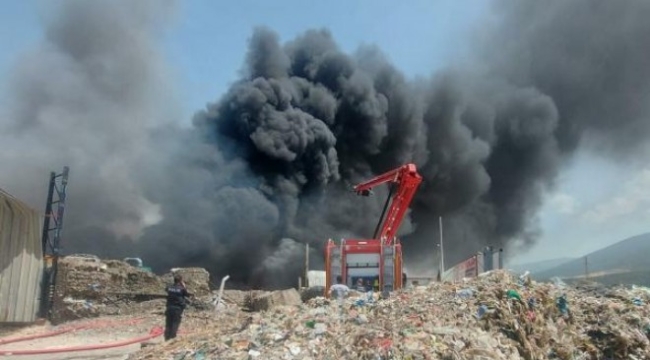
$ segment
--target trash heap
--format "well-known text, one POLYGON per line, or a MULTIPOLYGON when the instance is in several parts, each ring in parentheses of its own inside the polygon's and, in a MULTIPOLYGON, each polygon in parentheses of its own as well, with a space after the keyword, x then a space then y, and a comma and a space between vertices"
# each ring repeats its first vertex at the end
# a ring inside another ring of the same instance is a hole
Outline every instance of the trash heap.
POLYGON ((300 293, 294 289, 288 289, 276 291, 250 290, 224 290, 223 295, 222 302, 229 305, 233 305, 243 311, 250 312, 265 311, 277 306, 296 305, 300 305, 302 302, 300 293))
POLYGON ((595 294, 570 288, 560 283, 538 283, 500 271, 456 284, 438 283, 403 290, 386 299, 370 298, 365 294, 346 298, 342 309, 336 300, 315 298, 302 305, 274 307, 264 312, 244 313, 231 307, 199 317, 187 316, 181 326, 187 333, 172 341, 146 348, 130 356, 129 360, 160 359, 374 359, 646 359, 650 358, 648 293, 644 291, 620 289, 595 294))
MULTIPOLYGON (((59 259, 58 268, 52 313, 52 323, 57 324, 76 319, 109 315, 122 315, 139 313, 146 309, 159 311, 164 308, 165 287, 167 283, 166 279, 148 271, 118 260, 102 260, 93 256, 81 257, 74 256, 59 259)), ((202 273, 192 268, 186 275, 186 279, 201 290, 210 287, 202 273), (194 279, 193 274, 202 274, 194 279)))
POLYGON ((252 290, 248 291, 242 290, 224 290, 223 295, 223 301, 229 304, 233 304, 243 309, 249 307, 252 299, 256 297, 265 295, 270 292, 259 290, 252 290))
POLYGON ((256 295, 247 297, 246 302, 246 308, 250 311, 266 311, 276 307, 284 306, 301 305, 302 303, 299 292, 294 289, 286 289, 288 290, 275 291, 256 295))
POLYGON ((204 296, 210 293, 210 274, 206 269, 193 267, 194 268, 173 268, 170 273, 163 276, 165 283, 173 283, 173 275, 178 274, 182 276, 186 285, 191 291, 194 294, 198 296, 204 296))

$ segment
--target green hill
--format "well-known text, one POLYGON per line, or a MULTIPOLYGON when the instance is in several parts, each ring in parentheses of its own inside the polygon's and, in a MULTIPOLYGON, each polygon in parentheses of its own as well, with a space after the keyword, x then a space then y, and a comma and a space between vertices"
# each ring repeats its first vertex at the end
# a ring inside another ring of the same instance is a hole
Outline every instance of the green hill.
MULTIPOLYGON (((650 272, 650 263, 649 259, 650 249, 650 233, 645 233, 621 241, 617 243, 586 255, 590 279, 596 280, 597 276, 623 282, 627 282, 625 274, 650 272)), ((581 257, 540 272, 533 274, 534 278, 541 280, 546 280, 553 277, 570 278, 577 278, 584 277, 585 273, 585 258, 581 257)), ((638 280, 638 275, 632 277, 638 280)))
POLYGON ((556 267, 563 264, 567 263, 575 258, 559 258, 557 259, 553 259, 534 262, 521 264, 512 265, 508 265, 507 268, 512 270, 518 273, 522 273, 528 271, 533 275, 556 267))

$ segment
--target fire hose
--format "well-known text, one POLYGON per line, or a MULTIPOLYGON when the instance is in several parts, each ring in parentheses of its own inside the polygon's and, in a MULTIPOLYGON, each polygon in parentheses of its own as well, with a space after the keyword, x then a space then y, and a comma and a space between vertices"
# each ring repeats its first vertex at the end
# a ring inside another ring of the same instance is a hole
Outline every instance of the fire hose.
POLYGON ((138 337, 117 342, 102 344, 88 345, 68 347, 30 350, 0 350, 0 355, 30 355, 49 354, 67 352, 72 352, 96 350, 111 348, 120 347, 143 342, 159 336, 163 334, 163 329, 160 327, 153 327, 148 335, 138 337))
MULTIPOLYGON (((163 333, 163 329, 159 326, 151 329, 148 335, 138 337, 111 343, 90 345, 56 348, 29 350, 0 350, 0 356, 11 355, 30 355, 45 354, 96 350, 109 348, 120 347, 143 342, 159 336, 163 333)), ((128 324, 133 325, 144 321, 141 319, 133 319, 122 321, 98 321, 60 329, 40 334, 32 335, 21 337, 0 340, 0 345, 21 342, 55 336, 74 331, 100 328, 120 324, 128 324)))
POLYGON ((95 321, 74 326, 65 327, 44 333, 19 337, 4 339, 0 339, 0 346, 3 345, 12 343, 21 342, 55 336, 70 332, 82 330, 93 329, 122 324, 133 325, 137 324, 143 321, 142 317, 141 318, 133 319, 118 321, 113 320, 95 321))
MULTIPOLYGON (((160 325, 151 329, 148 335, 138 337, 111 343, 90 345, 66 347, 60 348, 51 348, 31 350, 0 350, 0 356, 13 355, 31 355, 46 354, 97 350, 110 348, 121 347, 147 341, 162 335, 164 331, 160 325)), ((119 321, 96 321, 80 325, 62 328, 44 333, 6 339, 0 339, 0 346, 8 344, 50 337, 81 330, 95 329, 113 325, 124 324, 134 325, 143 321, 143 318, 132 319, 119 321)), ((226 276, 222 281, 219 296, 216 303, 218 303, 222 295, 225 281, 230 277, 226 276)), ((185 331, 180 331, 181 335, 185 331)))

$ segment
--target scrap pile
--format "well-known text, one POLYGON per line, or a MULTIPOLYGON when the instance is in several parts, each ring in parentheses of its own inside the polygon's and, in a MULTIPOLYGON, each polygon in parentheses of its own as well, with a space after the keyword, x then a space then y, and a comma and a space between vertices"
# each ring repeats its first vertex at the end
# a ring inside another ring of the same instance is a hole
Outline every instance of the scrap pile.
POLYGON ((223 301, 229 304, 233 304, 243 309, 249 307, 250 303, 253 298, 267 294, 269 292, 258 290, 245 291, 243 290, 224 290, 223 295, 223 301))
POLYGON ((182 276, 186 285, 191 291, 194 294, 198 296, 204 296, 210 293, 210 274, 205 268, 173 268, 171 272, 163 277, 163 281, 166 283, 173 283, 173 274, 178 274, 182 276))
MULTIPOLYGON (((56 324, 81 318, 96 317, 104 315, 121 315, 139 313, 143 310, 160 311, 164 308, 165 287, 168 279, 156 275, 144 269, 133 266, 125 262, 117 260, 102 260, 91 256, 83 257, 65 257, 59 260, 52 316, 52 322, 56 324)), ((209 291, 209 284, 205 276, 208 271, 201 272, 195 269, 184 272, 184 278, 199 290, 199 296, 209 291)))
POLYGON ((347 298, 343 310, 339 309, 337 301, 315 298, 301 305, 275 307, 263 312, 245 313, 231 307, 201 316, 188 316, 181 325, 188 333, 172 341, 146 348, 131 356, 129 360, 161 359, 445 359, 650 359, 648 294, 621 289, 594 294, 555 284, 539 284, 514 277, 504 272, 495 272, 460 284, 438 283, 404 290, 387 299, 371 299, 365 295, 347 298))
POLYGON ((226 304, 233 305, 244 311, 265 311, 277 306, 295 305, 299 305, 302 303, 300 293, 293 289, 286 289, 288 290, 274 291, 250 290, 249 291, 239 290, 224 290, 222 301, 226 304))
POLYGON ((246 308, 251 311, 264 311, 269 310, 275 307, 282 306, 300 305, 302 303, 300 295, 295 289, 288 289, 286 290, 270 292, 247 297, 246 302, 246 308))

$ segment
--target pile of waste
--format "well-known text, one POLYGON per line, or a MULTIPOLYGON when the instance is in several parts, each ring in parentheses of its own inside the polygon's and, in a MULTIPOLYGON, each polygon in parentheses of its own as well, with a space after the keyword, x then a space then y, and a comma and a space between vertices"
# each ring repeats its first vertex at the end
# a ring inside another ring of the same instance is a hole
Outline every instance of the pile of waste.
POLYGON ((301 305, 302 301, 299 292, 294 289, 286 289, 288 290, 275 291, 247 297, 246 304, 247 311, 266 311, 276 307, 297 305, 301 305))
MULTIPOLYGON (((157 275, 143 268, 133 266, 125 262, 117 260, 102 260, 93 256, 72 256, 59 259, 52 315, 52 322, 56 324, 72 320, 107 315, 123 315, 139 313, 143 310, 143 302, 149 305, 147 309, 159 309, 164 306, 165 288, 169 279, 157 275)), ((207 270, 202 272, 195 269, 191 269, 183 273, 187 283, 197 287, 199 296, 209 294, 209 276, 206 278, 207 270)))
POLYGON ((525 278, 520 279, 504 272, 495 272, 459 283, 435 283, 403 290, 386 299, 379 299, 379 295, 359 294, 346 298, 341 307, 335 299, 314 298, 300 305, 274 307, 267 311, 246 313, 231 307, 198 316, 188 316, 181 326, 187 333, 174 340, 146 348, 130 356, 129 360, 159 359, 453 359, 649 359, 650 355, 649 293, 638 289, 616 289, 605 292, 585 292, 557 283, 536 283, 525 278))
POLYGON ((267 291, 257 290, 246 291, 244 290, 224 290, 223 295, 223 301, 229 304, 235 305, 241 308, 247 308, 252 298, 264 295, 268 293, 267 291))
POLYGON ((204 296, 210 293, 210 274, 205 268, 173 268, 170 273, 163 276, 163 280, 166 283, 173 283, 173 275, 177 274, 182 276, 185 284, 192 293, 198 296, 204 296))
POLYGON ((222 302, 226 304, 233 305, 246 312, 261 311, 265 311, 277 306, 296 305, 300 305, 302 302, 300 293, 294 289, 285 289, 287 290, 274 291, 252 290, 247 291, 241 290, 224 290, 223 295, 222 302))

